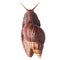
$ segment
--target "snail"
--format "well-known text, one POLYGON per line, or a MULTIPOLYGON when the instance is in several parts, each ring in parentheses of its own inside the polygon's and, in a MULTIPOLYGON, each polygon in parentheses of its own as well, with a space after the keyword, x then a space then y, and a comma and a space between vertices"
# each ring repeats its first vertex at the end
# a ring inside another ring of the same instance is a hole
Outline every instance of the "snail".
POLYGON ((32 57, 34 53, 38 55, 39 56, 41 56, 44 45, 45 39, 45 32, 41 29, 43 28, 40 28, 41 25, 39 20, 35 12, 34 11, 34 10, 37 6, 39 3, 32 9, 27 9, 21 2, 21 4, 26 10, 27 11, 24 15, 22 26, 21 37, 22 43, 25 51, 27 55, 27 56, 32 57))

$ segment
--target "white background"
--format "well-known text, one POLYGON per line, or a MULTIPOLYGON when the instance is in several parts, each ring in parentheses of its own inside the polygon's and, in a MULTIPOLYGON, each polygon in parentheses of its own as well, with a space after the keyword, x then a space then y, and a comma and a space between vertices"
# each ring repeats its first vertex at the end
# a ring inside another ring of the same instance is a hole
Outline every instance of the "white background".
POLYGON ((0 0, 0 60, 60 60, 60 1, 58 0, 0 0), (38 16, 39 19, 41 23, 41 28, 45 31, 46 39, 44 46, 44 47, 41 59, 39 58, 34 54, 32 58, 29 58, 26 54, 22 45, 21 38, 21 31, 23 18, 24 14, 26 11, 22 6, 20 3, 20 2, 24 4, 28 9, 32 9, 39 1, 40 3, 36 8, 34 11, 38 16))

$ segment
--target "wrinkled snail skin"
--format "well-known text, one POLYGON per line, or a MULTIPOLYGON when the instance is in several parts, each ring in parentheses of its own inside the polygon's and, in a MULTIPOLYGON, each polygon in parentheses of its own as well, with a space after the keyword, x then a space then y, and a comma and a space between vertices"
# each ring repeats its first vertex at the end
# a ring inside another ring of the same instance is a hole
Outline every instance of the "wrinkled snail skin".
POLYGON ((37 13, 34 13, 33 9, 31 10, 27 10, 27 11, 24 16, 22 26, 21 37, 23 46, 25 51, 27 55, 27 56, 32 57, 34 53, 40 56, 41 56, 44 44, 45 40, 45 35, 44 31, 40 28, 41 25, 39 20, 36 14, 37 13))

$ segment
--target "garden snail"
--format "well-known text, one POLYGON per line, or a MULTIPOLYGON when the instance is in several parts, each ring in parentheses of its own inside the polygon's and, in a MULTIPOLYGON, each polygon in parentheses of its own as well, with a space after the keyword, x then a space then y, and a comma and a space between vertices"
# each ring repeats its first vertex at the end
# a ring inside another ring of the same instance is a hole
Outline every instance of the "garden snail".
POLYGON ((28 10, 22 3, 22 5, 26 10, 27 11, 24 16, 22 25, 22 29, 21 34, 22 42, 24 49, 26 53, 29 57, 32 57, 34 53, 38 55, 39 56, 41 56, 44 45, 45 39, 45 35, 44 31, 40 28, 41 25, 39 20, 35 12, 34 11, 34 10, 37 6, 39 3, 34 7, 35 8, 28 10))

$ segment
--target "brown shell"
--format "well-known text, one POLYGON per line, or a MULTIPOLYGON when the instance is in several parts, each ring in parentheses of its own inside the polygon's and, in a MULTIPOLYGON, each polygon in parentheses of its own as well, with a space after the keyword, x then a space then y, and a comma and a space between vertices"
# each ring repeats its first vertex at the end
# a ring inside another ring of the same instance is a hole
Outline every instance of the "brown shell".
POLYGON ((26 37, 28 41, 39 42, 44 43, 45 39, 45 35, 42 29, 38 26, 34 24, 30 23, 25 27, 25 31, 24 29, 26 37))

